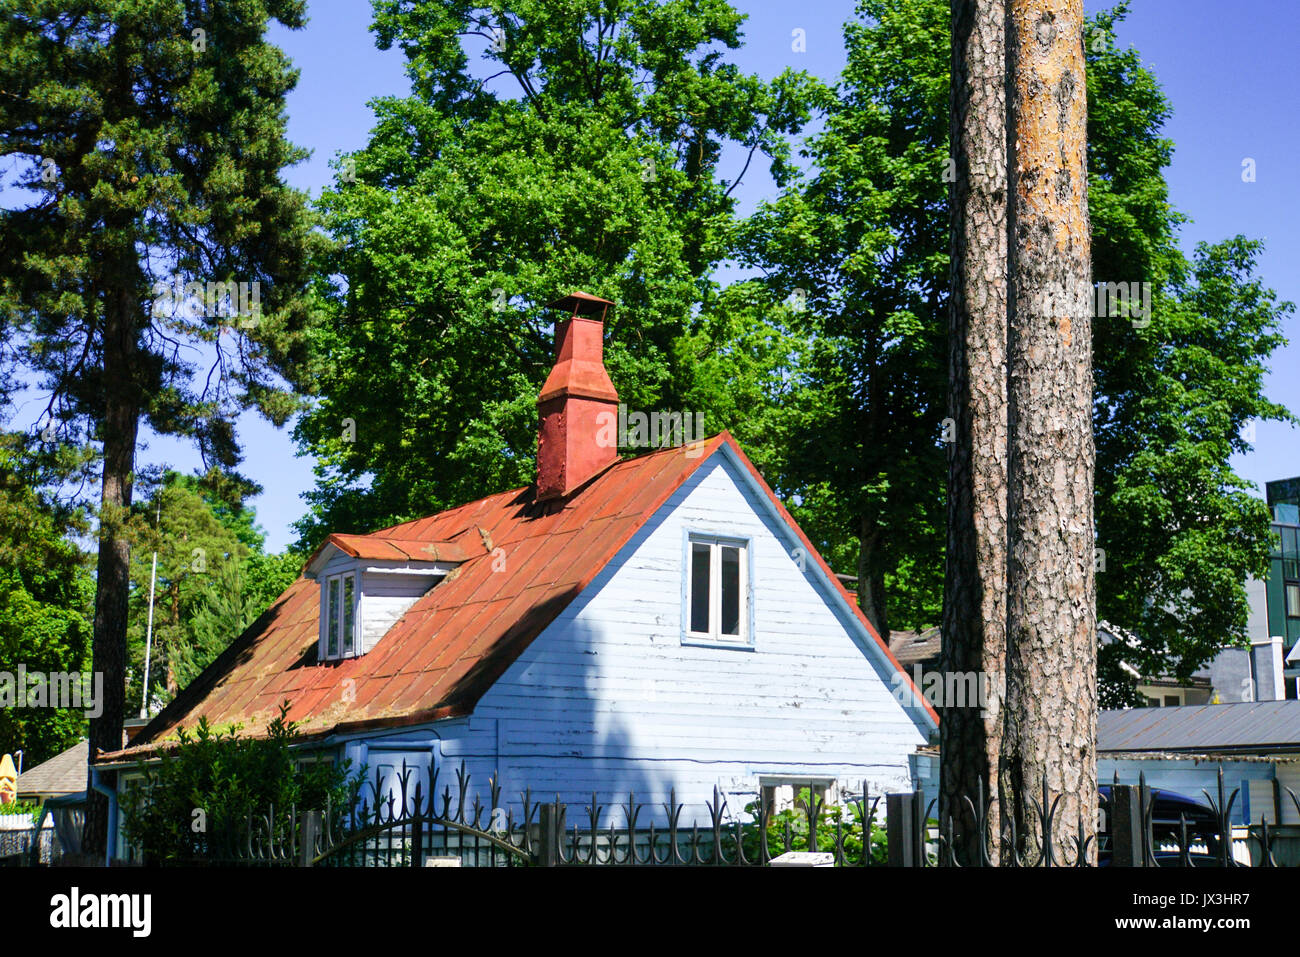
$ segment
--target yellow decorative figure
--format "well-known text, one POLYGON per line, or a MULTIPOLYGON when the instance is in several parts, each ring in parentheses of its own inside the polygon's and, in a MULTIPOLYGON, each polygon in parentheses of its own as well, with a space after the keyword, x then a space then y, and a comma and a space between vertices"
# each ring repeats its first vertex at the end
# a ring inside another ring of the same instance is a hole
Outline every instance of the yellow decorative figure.
POLYGON ((15 803, 17 798, 17 774, 14 762, 9 754, 5 754, 0 759, 0 804, 8 804, 15 803))

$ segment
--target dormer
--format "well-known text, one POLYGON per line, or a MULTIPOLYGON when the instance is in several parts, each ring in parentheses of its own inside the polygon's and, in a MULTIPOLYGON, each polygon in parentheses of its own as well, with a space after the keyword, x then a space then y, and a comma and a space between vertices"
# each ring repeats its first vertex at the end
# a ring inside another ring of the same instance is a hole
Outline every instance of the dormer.
POLYGON ((433 542, 369 535, 332 534, 307 563, 304 574, 320 583, 318 661, 331 661, 360 656, 369 652, 415 602, 476 551, 459 540, 433 542))

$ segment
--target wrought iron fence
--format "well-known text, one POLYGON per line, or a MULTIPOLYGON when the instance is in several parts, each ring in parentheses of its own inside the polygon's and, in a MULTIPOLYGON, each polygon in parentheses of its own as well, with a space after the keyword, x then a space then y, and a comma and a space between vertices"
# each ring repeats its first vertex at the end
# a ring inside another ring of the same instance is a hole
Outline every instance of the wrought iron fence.
MULTIPOLYGON (((703 815, 690 819, 672 791, 667 802, 604 804, 594 795, 584 807, 537 799, 526 789, 510 807, 495 776, 488 780, 486 800, 474 791, 463 764, 439 792, 439 769, 415 770, 404 765, 397 781, 389 786, 377 775, 368 797, 351 810, 269 810, 214 838, 209 864, 259 866, 423 867, 427 866, 764 866, 790 851, 810 852, 833 866, 988 866, 993 845, 988 812, 979 795, 964 803, 982 838, 979 861, 962 860, 951 819, 937 821, 936 802, 919 792, 871 794, 866 787, 839 804, 807 792, 799 808, 778 812, 766 801, 737 812, 716 787, 703 815)), ((1114 781, 1099 797, 1099 821, 1061 822, 1057 813, 1060 798, 1043 786, 1034 806, 1034 833, 1021 837, 1009 821, 998 835, 1001 866, 1088 866, 1090 855, 1102 866, 1283 866, 1300 862, 1300 835, 1281 836, 1263 815, 1258 825, 1233 825, 1232 813, 1241 789, 1226 790, 1220 768, 1217 790, 1195 815, 1169 816, 1142 774, 1135 786, 1114 781)), ((1300 815, 1300 797, 1282 788, 1300 815)))

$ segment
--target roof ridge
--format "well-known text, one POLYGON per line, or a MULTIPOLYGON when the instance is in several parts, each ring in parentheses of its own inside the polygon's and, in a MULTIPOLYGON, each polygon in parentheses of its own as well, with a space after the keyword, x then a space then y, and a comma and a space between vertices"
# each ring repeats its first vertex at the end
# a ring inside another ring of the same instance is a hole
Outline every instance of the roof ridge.
MULTIPOLYGON (((599 478, 619 468, 642 462, 655 456, 666 455, 694 446, 705 447, 720 437, 731 438, 730 432, 724 429, 704 439, 680 445, 655 448, 631 457, 617 459, 604 467, 567 496, 560 497, 566 504, 579 496, 599 478)), ((383 534, 400 528, 447 516, 459 510, 482 504, 500 496, 515 495, 535 491, 535 483, 489 494, 437 512, 411 519, 365 533, 329 533, 334 534, 351 534, 366 537, 403 539, 399 536, 383 534)), ((451 541, 474 527, 472 523, 464 529, 440 541, 451 541)), ((418 537, 404 539, 405 540, 425 541, 418 537)))

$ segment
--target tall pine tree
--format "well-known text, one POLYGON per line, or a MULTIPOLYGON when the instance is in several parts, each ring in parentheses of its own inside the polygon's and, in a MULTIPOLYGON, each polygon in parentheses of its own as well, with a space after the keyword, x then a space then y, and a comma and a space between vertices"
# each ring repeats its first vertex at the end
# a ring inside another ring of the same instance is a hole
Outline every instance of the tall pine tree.
MULTIPOLYGON (((9 0, 0 23, 0 151, 16 159, 26 201, 0 213, 0 322, 17 359, 17 373, 49 396, 38 440, 96 444, 102 456, 92 667, 103 675, 104 710, 90 725, 92 754, 121 747, 130 560, 126 524, 132 499, 135 451, 142 421, 160 433, 192 436, 210 465, 233 470, 240 458, 232 423, 241 410, 253 407, 282 423, 295 406, 282 383, 296 371, 310 312, 305 292, 313 237, 304 196, 284 185, 281 173, 305 154, 286 141, 284 103, 297 78, 282 52, 264 40, 270 19, 294 29, 304 24, 303 0, 252 0, 231 5, 189 0, 91 0, 68 7, 39 0, 9 0)), ((107 800, 92 789, 86 818, 85 849, 96 854, 106 847, 107 800)))

